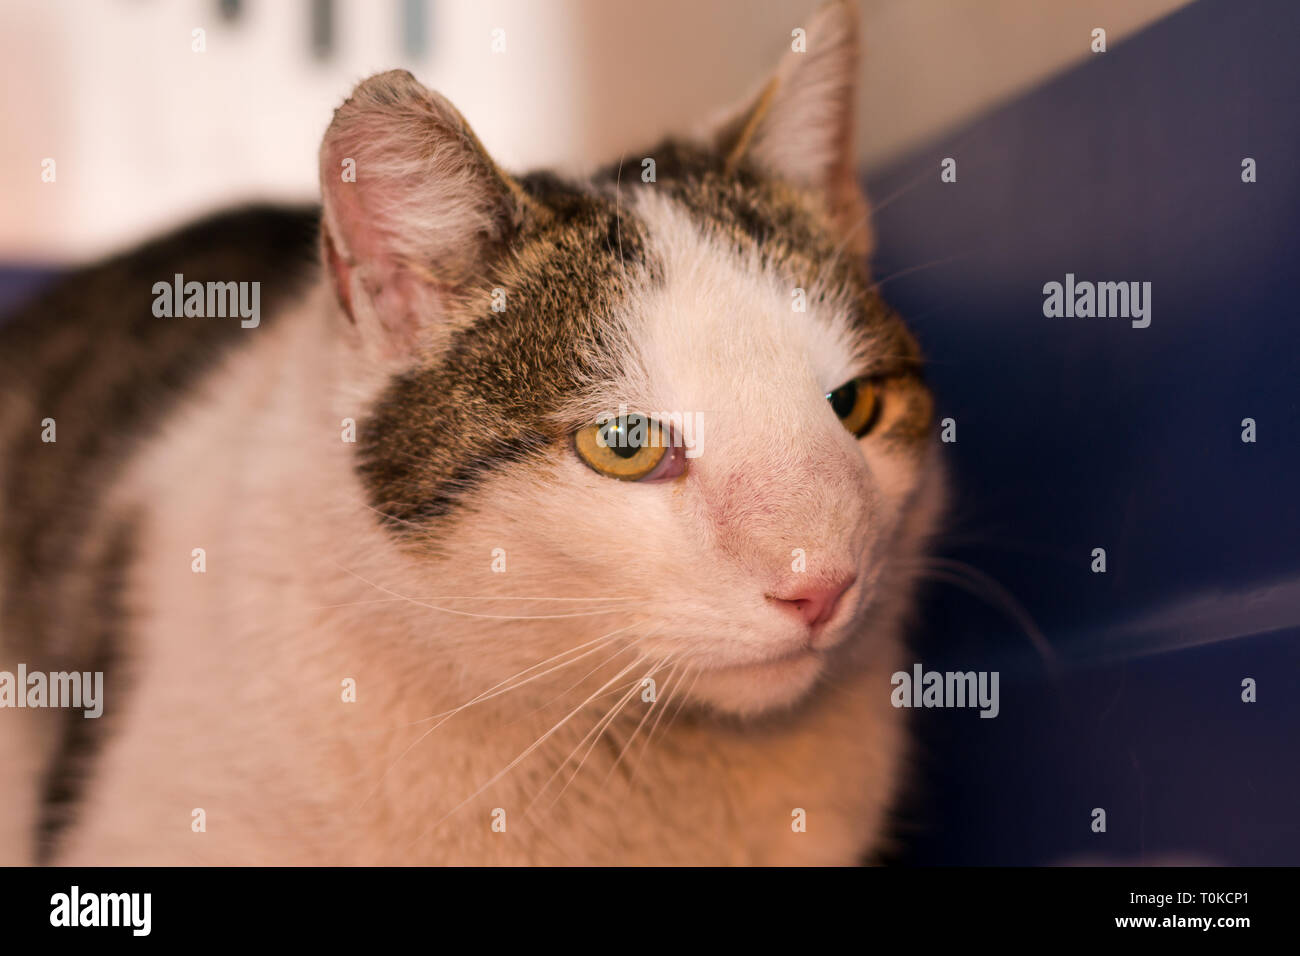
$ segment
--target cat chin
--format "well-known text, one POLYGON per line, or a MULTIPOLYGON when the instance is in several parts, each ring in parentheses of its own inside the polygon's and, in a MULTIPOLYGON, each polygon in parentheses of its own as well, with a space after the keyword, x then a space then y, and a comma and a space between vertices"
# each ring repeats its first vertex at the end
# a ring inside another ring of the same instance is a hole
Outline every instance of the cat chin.
POLYGON ((697 702, 729 715, 751 717, 794 705, 813 688, 824 668, 824 656, 814 651, 806 651, 793 656, 767 662, 701 670, 690 695, 697 702))

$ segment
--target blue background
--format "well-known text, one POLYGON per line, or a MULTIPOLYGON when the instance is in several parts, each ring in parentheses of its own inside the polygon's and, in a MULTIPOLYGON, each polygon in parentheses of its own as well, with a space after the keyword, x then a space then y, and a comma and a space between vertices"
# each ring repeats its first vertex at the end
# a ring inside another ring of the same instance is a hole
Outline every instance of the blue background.
POLYGON ((947 446, 956 497, 944 554, 993 578, 1032 618, 1054 651, 1050 660, 1039 652, 992 586, 935 583, 925 593, 925 625, 914 654, 930 670, 1000 670, 1001 715, 991 721, 970 710, 913 711, 920 744, 911 785, 898 807, 900 849, 885 859, 906 864, 1005 864, 1192 861, 1246 864, 1300 864, 1300 320, 1296 294, 1300 199, 1300 3, 1235 1, 1196 3, 869 179, 880 245, 875 264, 884 295, 911 321, 927 353, 940 416, 957 420, 957 442, 947 446), (1071 273, 1079 280, 1152 282, 1152 325, 1138 330, 1121 318, 1046 318, 1042 287, 1071 273), (1090 572, 1092 548, 1106 548, 1108 571, 1090 572), (957 182, 940 182, 940 161, 957 159, 957 182), (1258 703, 1241 702, 1244 677, 1258 681, 1258 703), (1241 182, 1243 157, 1257 160, 1257 183, 1241 182), (1257 443, 1241 442, 1241 420, 1257 420, 1257 443), (1108 811, 1105 834, 1090 830, 1094 807, 1108 811))

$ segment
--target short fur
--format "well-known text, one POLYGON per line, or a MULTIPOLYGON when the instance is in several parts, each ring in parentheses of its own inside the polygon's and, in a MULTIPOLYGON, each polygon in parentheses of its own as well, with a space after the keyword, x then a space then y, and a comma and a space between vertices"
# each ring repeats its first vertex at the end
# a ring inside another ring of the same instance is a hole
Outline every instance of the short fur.
POLYGON ((669 141, 581 181, 501 172, 451 105, 403 72, 370 78, 337 113, 321 148, 322 216, 256 209, 196 226, 69 281, 1 332, 4 549, 0 550, 0 668, 105 668, 109 676, 102 729, 52 712, 0 710, 0 758, 16 773, 0 798, 0 862, 265 864, 388 863, 854 863, 881 842, 905 744, 900 715, 888 702, 917 562, 938 519, 942 495, 919 352, 903 325, 874 292, 864 265, 870 238, 849 152, 857 46, 853 7, 835 2, 808 26, 808 53, 791 55, 754 103, 694 138, 669 141), (701 413, 702 452, 672 481, 634 484, 603 477, 575 456, 572 433, 620 407, 701 413), (146 292, 178 271, 188 278, 263 281, 264 322, 253 330, 224 319, 154 319, 146 292), (823 396, 858 375, 883 383, 881 423, 860 441, 843 428, 823 396), (852 580, 825 628, 809 630, 788 596, 852 580), (58 442, 39 442, 42 418, 57 418, 58 442), (641 181, 639 156, 656 159, 656 181, 641 181), (205 572, 191 570, 193 548, 206 551, 205 572), (322 269, 301 267, 318 247, 322 269))

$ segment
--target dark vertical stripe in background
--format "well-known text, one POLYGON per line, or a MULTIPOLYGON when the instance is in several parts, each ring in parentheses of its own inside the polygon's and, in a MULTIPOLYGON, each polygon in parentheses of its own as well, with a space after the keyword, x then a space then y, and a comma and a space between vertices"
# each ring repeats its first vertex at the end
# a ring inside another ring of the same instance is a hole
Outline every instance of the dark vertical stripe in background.
POLYGON ((334 40, 334 0, 310 0, 310 26, 312 55, 319 60, 327 60, 333 52, 334 40))
POLYGON ((427 54, 428 40, 428 19, 427 0, 401 0, 402 14, 401 30, 402 34, 402 49, 405 56, 413 60, 423 60, 427 54))

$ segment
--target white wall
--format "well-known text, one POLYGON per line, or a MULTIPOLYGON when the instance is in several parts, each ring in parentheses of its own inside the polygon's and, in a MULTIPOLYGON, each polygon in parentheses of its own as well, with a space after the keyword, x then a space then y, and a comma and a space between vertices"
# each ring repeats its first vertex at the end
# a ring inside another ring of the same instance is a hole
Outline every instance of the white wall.
POLYGON ((572 4, 501 0, 432 3, 428 62, 411 63, 402 54, 398 0, 345 1, 337 3, 336 55, 324 64, 311 56, 306 0, 245 0, 246 13, 234 27, 222 23, 213 0, 6 0, 0 7, 0 96, 7 131, 0 148, 4 201, 0 209, 0 258, 24 261, 92 255, 214 206, 256 196, 311 198, 315 192, 317 146, 334 108, 361 77, 402 65, 453 99, 504 163, 562 161, 579 124, 573 35, 552 12, 572 4), (506 54, 491 53, 491 30, 506 29, 506 54), (41 182, 41 160, 55 158, 57 182, 41 182), (205 28, 206 52, 193 53, 191 30, 205 28))
MULTIPOLYGON (((429 0, 427 57, 410 63, 400 45, 400 0, 336 0, 335 54, 324 63, 310 55, 307 0, 243 0, 244 16, 232 27, 218 17, 216 0, 5 0, 0 6, 0 103, 6 130, 0 145, 0 260, 34 262, 92 257, 218 205, 255 197, 310 198, 315 194, 316 148, 333 109, 360 77, 401 65, 453 99, 500 161, 509 168, 597 163, 710 114, 751 90, 789 44, 790 30, 806 21, 820 0, 429 0), (491 52, 492 29, 505 28, 506 53, 491 52), (41 182, 41 160, 56 160, 56 182, 41 182), (193 53, 191 30, 205 29, 206 53, 193 53)), ((865 162, 882 162, 1087 56, 1091 27, 1106 26, 1112 44, 1185 0, 862 0, 866 46, 860 140, 865 162)))

